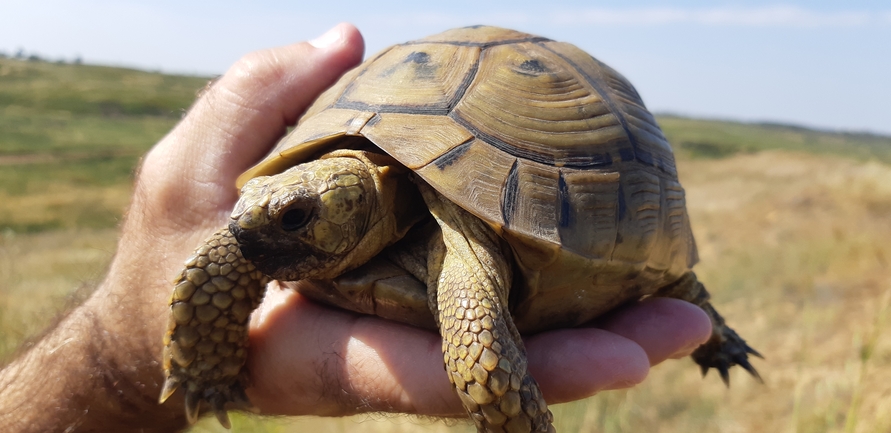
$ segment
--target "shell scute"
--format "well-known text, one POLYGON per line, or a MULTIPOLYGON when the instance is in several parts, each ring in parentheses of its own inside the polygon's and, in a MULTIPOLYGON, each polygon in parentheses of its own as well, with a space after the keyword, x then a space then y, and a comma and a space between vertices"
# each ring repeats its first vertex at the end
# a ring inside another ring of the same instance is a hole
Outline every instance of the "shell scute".
POLYGON ((483 52, 476 78, 451 115, 502 150, 520 157, 552 165, 565 166, 599 165, 609 160, 605 155, 616 152, 619 147, 627 145, 627 134, 607 101, 568 64, 546 48, 532 43, 493 46, 483 52))
POLYGON ((551 167, 528 160, 518 159, 516 164, 512 167, 503 191, 501 202, 502 215, 505 222, 505 227, 536 239, 540 239, 557 244, 561 243, 557 226, 558 218, 553 217, 559 213, 560 201, 558 172, 551 167))
POLYGON ((347 86, 333 107, 380 112, 395 112, 425 114, 446 114, 458 99, 468 80, 472 79, 480 51, 479 47, 459 46, 444 44, 430 44, 428 45, 405 45, 394 47, 382 55, 363 70, 359 79, 347 86))
POLYGON ((564 247, 581 255, 603 260, 609 258, 615 245, 617 232, 618 198, 620 177, 618 172, 603 172, 583 170, 564 170, 562 178, 565 185, 563 194, 570 198, 569 205, 560 219, 565 219, 565 223, 560 225, 560 237, 564 247))
POLYGON ((466 129, 447 116, 442 116, 398 113, 382 113, 372 122, 368 122, 360 133, 385 150, 409 168, 416 169, 426 165, 435 159, 442 156, 452 149, 474 138, 466 129))
POLYGON ((415 171, 432 185, 436 186, 449 199, 461 204, 473 213, 498 229, 504 224, 499 204, 501 199, 504 182, 516 158, 499 150, 479 139, 475 139, 462 145, 462 149, 446 161, 438 159, 415 171))
POLYGON ((651 113, 646 109, 636 89, 624 76, 580 49, 570 44, 554 42, 547 42, 542 45, 564 60, 590 83, 609 103, 611 112, 625 131, 633 154, 632 159, 665 172, 669 176, 677 178, 671 148, 651 113))

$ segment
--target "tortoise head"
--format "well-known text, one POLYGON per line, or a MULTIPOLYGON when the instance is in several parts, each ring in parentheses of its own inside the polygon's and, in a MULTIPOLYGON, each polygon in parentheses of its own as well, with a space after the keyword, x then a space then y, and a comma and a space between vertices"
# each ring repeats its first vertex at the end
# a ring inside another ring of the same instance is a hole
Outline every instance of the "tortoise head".
POLYGON ((380 222, 391 219, 392 206, 387 203, 388 190, 404 176, 391 166, 371 161, 363 152, 341 151, 324 158, 304 163, 276 175, 256 177, 242 187, 241 196, 232 213, 229 228, 238 241, 244 257, 252 262, 259 270, 276 279, 290 281, 309 278, 331 278, 350 268, 358 266, 393 241, 380 234, 380 222))

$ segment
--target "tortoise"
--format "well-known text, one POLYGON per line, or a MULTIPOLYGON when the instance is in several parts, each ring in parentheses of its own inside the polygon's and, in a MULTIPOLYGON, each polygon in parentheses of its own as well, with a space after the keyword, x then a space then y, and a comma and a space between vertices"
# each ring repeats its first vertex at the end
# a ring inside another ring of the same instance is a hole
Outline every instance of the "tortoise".
POLYGON ((690 268, 699 260, 670 145, 632 85, 622 75, 573 45, 498 27, 477 26, 457 29, 385 49, 342 77, 307 110, 296 127, 264 160, 237 179, 242 193, 227 226, 209 238, 188 258, 173 291, 163 359, 166 377, 160 402, 182 386, 187 418, 194 423, 202 400, 208 402, 222 424, 227 427, 226 403, 249 407, 244 390, 248 316, 261 300, 268 280, 314 280, 300 293, 321 302, 437 330, 442 335, 445 371, 479 431, 553 432, 552 415, 527 367, 521 334, 581 325, 627 302, 654 295, 683 299, 703 308, 713 322, 713 337, 692 354, 704 373, 715 367, 727 384, 729 366, 740 365, 760 380, 747 355, 761 356, 730 328, 709 302, 709 295, 690 268))

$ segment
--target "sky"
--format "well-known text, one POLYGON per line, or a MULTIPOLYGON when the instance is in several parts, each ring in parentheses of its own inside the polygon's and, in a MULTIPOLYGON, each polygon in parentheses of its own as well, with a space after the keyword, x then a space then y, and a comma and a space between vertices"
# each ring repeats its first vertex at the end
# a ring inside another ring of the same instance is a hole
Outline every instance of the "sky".
POLYGON ((348 21, 358 26, 365 36, 367 56, 390 45, 457 27, 478 24, 499 25, 575 44, 624 74, 636 87, 651 111, 709 118, 787 123, 828 130, 891 134, 891 2, 874 0, 824 1, 615 1, 552 1, 546 8, 541 1, 464 0, 399 2, 388 0, 239 1, 127 0, 0 0, 0 51, 10 56, 19 50, 53 60, 80 57, 84 62, 131 67, 173 73, 219 75, 246 52, 313 38, 339 22, 348 21))

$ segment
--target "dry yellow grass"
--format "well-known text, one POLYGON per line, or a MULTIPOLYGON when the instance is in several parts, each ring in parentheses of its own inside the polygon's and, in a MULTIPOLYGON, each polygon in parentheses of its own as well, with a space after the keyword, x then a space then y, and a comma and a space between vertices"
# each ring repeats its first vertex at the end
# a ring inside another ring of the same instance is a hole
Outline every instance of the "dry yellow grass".
MULTIPOLYGON (((689 360, 668 362, 654 369, 646 383, 631 390, 604 393, 584 401, 554 407, 558 430, 617 432, 891 432, 891 342, 887 321, 891 276, 891 167, 880 163, 778 151, 765 151, 716 160, 679 160, 679 164, 702 260, 696 270, 713 294, 716 305, 738 332, 768 358, 755 364, 766 381, 762 386, 738 370, 732 374, 733 389, 727 390, 715 375, 702 380, 695 365, 689 360)), ((114 231, 93 230, 7 236, 0 240, 0 323, 4 336, 0 354, 9 354, 9 346, 42 327, 76 287, 97 281, 113 251, 114 231)), ((264 419, 240 416, 234 418, 235 431, 285 432, 290 431, 336 432, 473 431, 465 424, 448 426, 434 421, 377 415, 340 419, 264 419)), ((192 428, 193 432, 223 432, 209 419, 192 428)))

